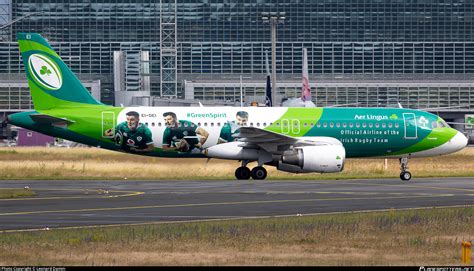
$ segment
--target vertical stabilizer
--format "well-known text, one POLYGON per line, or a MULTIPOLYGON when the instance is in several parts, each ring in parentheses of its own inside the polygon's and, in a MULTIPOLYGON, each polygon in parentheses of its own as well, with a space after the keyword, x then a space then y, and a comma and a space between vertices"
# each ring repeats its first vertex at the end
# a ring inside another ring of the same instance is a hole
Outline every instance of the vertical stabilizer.
POLYGON ((302 101, 306 102, 307 101, 311 101, 311 90, 309 85, 308 72, 308 68, 307 49, 305 48, 303 48, 303 65, 302 84, 302 90, 301 97, 302 101))
POLYGON ((271 78, 269 66, 268 57, 268 53, 267 51, 265 52, 266 58, 266 70, 267 74, 266 81, 266 85, 265 96, 266 94, 265 101, 265 105, 268 107, 272 107, 272 93, 271 78))
POLYGON ((77 104, 102 104, 94 99, 87 89, 81 83, 42 36, 36 33, 18 33, 17 37, 24 66, 34 106, 36 110, 41 110, 52 109, 56 107, 76 105, 77 104))

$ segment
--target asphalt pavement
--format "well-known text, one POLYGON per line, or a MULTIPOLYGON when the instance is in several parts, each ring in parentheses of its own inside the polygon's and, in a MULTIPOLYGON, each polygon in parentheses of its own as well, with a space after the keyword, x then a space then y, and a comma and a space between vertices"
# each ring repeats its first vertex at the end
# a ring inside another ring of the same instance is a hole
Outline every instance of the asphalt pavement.
POLYGON ((22 188, 28 186, 37 194, 32 198, 0 199, 0 232, 75 227, 87 227, 150 223, 162 223, 210 220, 310 215, 331 213, 361 212, 382 210, 474 205, 474 178, 431 178, 429 179, 414 179, 409 182, 403 182, 398 179, 363 180, 293 181, 217 181, 184 181, 180 180, 168 181, 112 181, 36 180, 22 180, 0 181, 0 188, 22 188))

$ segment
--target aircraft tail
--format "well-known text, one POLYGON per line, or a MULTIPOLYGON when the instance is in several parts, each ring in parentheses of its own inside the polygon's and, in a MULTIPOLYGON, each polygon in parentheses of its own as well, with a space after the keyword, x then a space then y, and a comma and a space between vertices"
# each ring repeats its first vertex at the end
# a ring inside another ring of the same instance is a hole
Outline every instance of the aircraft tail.
POLYGON ((79 80, 61 59, 42 36, 36 33, 18 33, 18 40, 21 54, 25 68, 28 82, 35 110, 51 109, 56 107, 73 106, 79 104, 102 104, 94 99, 87 89, 83 86, 79 80))
POLYGON ((304 101, 311 101, 311 90, 309 85, 308 72, 308 68, 307 49, 305 48, 303 48, 303 69, 302 84, 302 88, 301 99, 304 101))
POLYGON ((266 69, 267 75, 266 82, 265 99, 265 103, 267 107, 272 107, 272 93, 271 78, 269 66, 268 57, 268 53, 266 50, 265 55, 266 53, 266 69))

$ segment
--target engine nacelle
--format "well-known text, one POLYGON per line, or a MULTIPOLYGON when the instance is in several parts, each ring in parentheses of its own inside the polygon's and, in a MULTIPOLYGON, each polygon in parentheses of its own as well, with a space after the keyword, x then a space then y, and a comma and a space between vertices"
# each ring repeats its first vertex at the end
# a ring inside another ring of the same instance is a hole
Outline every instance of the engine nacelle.
POLYGON ((278 164, 277 168, 283 171, 297 173, 307 173, 311 172, 328 173, 343 171, 345 159, 345 148, 341 145, 325 145, 323 146, 307 146, 284 152, 278 164))

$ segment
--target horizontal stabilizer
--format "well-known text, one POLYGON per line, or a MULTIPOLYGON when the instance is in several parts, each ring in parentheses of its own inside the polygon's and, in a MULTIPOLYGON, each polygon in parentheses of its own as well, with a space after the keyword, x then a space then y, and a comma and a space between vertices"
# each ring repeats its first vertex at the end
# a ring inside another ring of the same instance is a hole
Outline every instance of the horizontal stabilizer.
POLYGON ((62 118, 59 118, 52 116, 44 114, 31 114, 30 117, 33 121, 37 123, 42 124, 57 126, 66 126, 74 123, 74 121, 62 118))

